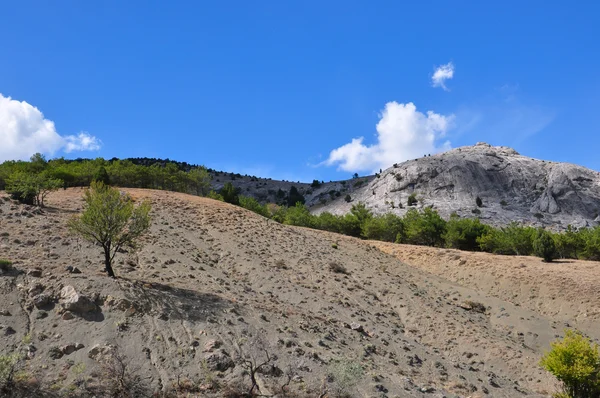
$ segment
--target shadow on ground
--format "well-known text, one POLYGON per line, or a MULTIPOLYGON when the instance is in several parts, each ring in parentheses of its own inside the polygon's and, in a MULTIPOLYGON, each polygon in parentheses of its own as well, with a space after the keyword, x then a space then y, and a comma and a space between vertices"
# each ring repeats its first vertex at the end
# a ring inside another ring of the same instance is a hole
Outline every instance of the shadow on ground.
POLYGON ((137 309, 145 313, 155 313, 159 314, 161 319, 168 319, 192 321, 206 321, 220 313, 226 308, 231 308, 235 306, 233 302, 217 295, 210 293, 204 293, 191 290, 158 283, 148 283, 136 280, 129 280, 133 286, 124 287, 125 294, 127 299, 132 301, 137 309))

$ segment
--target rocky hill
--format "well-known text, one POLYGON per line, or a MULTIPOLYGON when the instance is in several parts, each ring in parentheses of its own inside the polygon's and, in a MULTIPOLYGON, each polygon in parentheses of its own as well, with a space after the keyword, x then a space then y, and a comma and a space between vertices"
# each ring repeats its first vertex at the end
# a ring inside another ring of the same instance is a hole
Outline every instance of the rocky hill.
MULTIPOLYGON (((350 203, 345 200, 345 193, 324 204, 319 204, 311 197, 312 210, 317 213, 327 211, 336 214, 343 214, 349 211, 352 204, 361 201, 377 215, 390 212, 401 215, 407 211, 409 196, 414 194, 418 200, 416 207, 431 206, 446 218, 453 212, 466 217, 480 217, 484 222, 495 225, 503 225, 513 221, 562 229, 570 224, 576 227, 595 226, 600 220, 600 173, 576 165, 539 160, 519 155, 515 150, 507 147, 496 147, 483 143, 477 145, 457 148, 440 154, 403 162, 368 178, 345 182, 345 186, 353 185, 350 203), (478 196, 481 200, 481 207, 476 204, 478 196), (357 181, 362 181, 358 187, 354 187, 357 181)), ((314 194, 331 189, 327 184, 314 194)))
POLYGON ((543 264, 533 257, 503 257, 503 267, 496 266, 498 257, 485 254, 369 242, 321 231, 281 225, 238 207, 200 197, 162 191, 127 189, 134 198, 149 198, 153 205, 151 229, 138 251, 117 254, 116 281, 103 274, 100 249, 67 233, 67 218, 82 210, 81 188, 51 193, 44 210, 18 204, 0 192, 0 256, 13 263, 0 274, 0 355, 18 353, 25 356, 19 378, 40 383, 49 391, 64 396, 107 396, 106 388, 118 388, 121 381, 139 386, 134 396, 148 396, 157 391, 182 396, 224 396, 249 387, 249 361, 268 363, 255 375, 262 394, 283 397, 282 386, 303 397, 336 397, 344 390, 355 397, 502 397, 545 396, 556 388, 554 379, 537 365, 541 355, 566 326, 575 326, 597 340, 599 265, 593 262, 543 264), (577 294, 561 294, 563 288, 576 285, 577 294))

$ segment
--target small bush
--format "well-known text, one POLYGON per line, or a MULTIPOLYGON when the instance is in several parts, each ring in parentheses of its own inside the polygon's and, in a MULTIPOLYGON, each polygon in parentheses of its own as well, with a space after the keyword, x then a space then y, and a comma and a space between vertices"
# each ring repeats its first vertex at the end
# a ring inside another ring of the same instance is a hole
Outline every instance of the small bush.
POLYGON ((556 341, 551 344, 552 349, 541 358, 540 365, 554 375, 558 380, 562 382, 564 392, 568 397, 579 398, 596 398, 600 396, 600 352, 597 344, 592 344, 589 339, 583 337, 580 333, 568 330, 562 341, 556 341))
POLYGON ((8 260, 4 259, 0 259, 0 271, 8 271, 12 269, 12 262, 8 260))
POLYGON ((345 274, 349 274, 348 270, 341 264, 337 262, 330 262, 329 264, 329 268, 332 272, 337 273, 345 274))
POLYGON ((503 206, 507 206, 508 204, 505 200, 501 200, 503 201, 500 201, 500 205, 503 206))
POLYGON ((333 249, 338 249, 338 247, 337 243, 333 243, 332 246, 333 249))
POLYGON ((413 193, 408 197, 407 201, 407 205, 409 206, 413 206, 417 204, 418 202, 417 198, 415 193, 413 193))
POLYGON ((481 214, 481 210, 479 208, 475 208, 474 210, 473 208, 471 212, 474 214, 478 214, 477 215, 481 214))
POLYGON ((352 199, 350 195, 348 194, 347 194, 344 199, 345 199, 345 201, 349 203, 349 201, 350 203, 352 199))
POLYGON ((551 262, 556 256, 556 246, 554 240, 549 232, 542 229, 539 229, 538 233, 533 242, 533 250, 535 255, 542 258, 546 262, 551 262))
POLYGON ((351 361, 346 360, 332 363, 328 369, 328 375, 332 383, 332 389, 335 397, 353 397, 353 390, 359 381, 363 374, 363 368, 359 363, 351 361))
POLYGON ((482 207, 483 205, 482 199, 478 196, 476 198, 476 203, 477 207, 482 207))
POLYGON ((468 300, 463 303, 463 307, 475 312, 482 313, 482 314, 486 312, 486 308, 485 305, 479 302, 468 300))

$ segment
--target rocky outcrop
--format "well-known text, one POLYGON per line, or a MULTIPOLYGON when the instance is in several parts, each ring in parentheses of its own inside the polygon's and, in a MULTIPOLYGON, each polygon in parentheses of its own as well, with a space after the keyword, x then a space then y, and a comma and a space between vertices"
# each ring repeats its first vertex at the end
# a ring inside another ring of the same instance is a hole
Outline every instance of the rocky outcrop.
MULTIPOLYGON (((362 178, 363 183, 347 192, 351 197, 350 203, 344 200, 346 192, 323 205, 315 205, 311 210, 316 213, 327 211, 337 214, 347 213, 353 204, 361 201, 376 214, 394 213, 402 216, 407 210, 407 199, 413 193, 418 199, 417 207, 433 206, 444 218, 455 212, 462 217, 479 217, 485 222, 495 225, 504 225, 512 221, 563 229, 570 224, 577 227, 597 225, 600 211, 600 173, 572 164, 544 161, 523 156, 511 148, 479 143, 473 146, 457 148, 444 153, 399 163, 375 176, 362 178), (482 198, 483 207, 476 206, 476 197, 482 198)), ((356 186, 356 179, 345 186, 356 186)))

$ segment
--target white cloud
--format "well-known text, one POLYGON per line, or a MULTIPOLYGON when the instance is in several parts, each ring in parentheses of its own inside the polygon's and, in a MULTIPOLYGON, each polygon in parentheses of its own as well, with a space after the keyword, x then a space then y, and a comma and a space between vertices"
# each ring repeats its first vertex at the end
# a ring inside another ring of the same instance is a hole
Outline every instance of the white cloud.
POLYGON ((67 152, 89 150, 99 150, 101 143, 99 139, 81 131, 78 135, 61 136, 56 130, 54 122, 45 118, 41 111, 37 108, 24 101, 18 101, 0 94, 0 162, 7 160, 20 160, 27 159, 33 154, 39 152, 48 155, 52 155, 61 150, 67 152))
POLYGON ((71 135, 64 137, 65 142, 64 151, 68 153, 74 151, 96 151, 100 149, 101 145, 101 141, 95 137, 90 135, 85 132, 80 132, 77 136, 71 135))
POLYGON ((387 168, 395 163, 420 157, 424 155, 450 149, 450 142, 447 141, 440 145, 438 144, 452 124, 454 115, 445 116, 429 111, 425 114, 418 111, 413 103, 404 104, 395 102, 388 102, 380 115, 380 120, 376 126, 377 134, 377 143, 369 146, 363 143, 364 137, 354 138, 351 142, 331 151, 329 158, 322 164, 329 165, 338 165, 338 169, 346 171, 377 171, 381 168, 387 168))
POLYGON ((440 87, 447 91, 450 91, 445 84, 445 81, 453 78, 454 72, 454 66, 452 62, 447 63, 449 64, 442 65, 436 68, 432 77, 432 83, 433 87, 440 87))

